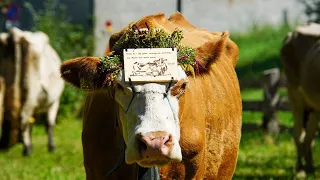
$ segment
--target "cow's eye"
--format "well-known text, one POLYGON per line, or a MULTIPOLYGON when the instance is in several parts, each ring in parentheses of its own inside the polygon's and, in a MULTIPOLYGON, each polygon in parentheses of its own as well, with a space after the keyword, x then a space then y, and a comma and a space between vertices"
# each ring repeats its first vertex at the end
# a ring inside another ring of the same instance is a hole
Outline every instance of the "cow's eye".
POLYGON ((172 96, 176 96, 179 97, 183 94, 184 94, 185 91, 187 87, 189 82, 185 80, 181 80, 179 81, 170 89, 171 93, 172 96))
POLYGON ((185 90, 188 84, 189 83, 184 83, 181 85, 181 89, 185 90))

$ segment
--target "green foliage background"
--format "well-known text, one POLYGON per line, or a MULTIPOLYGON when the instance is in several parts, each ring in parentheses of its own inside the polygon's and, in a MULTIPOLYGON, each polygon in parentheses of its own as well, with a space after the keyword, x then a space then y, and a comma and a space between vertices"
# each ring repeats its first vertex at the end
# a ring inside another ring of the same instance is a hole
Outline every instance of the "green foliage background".
POLYGON ((302 3, 303 6, 304 4, 305 10, 304 8, 305 12, 305 15, 307 15, 309 22, 314 22, 319 23, 320 21, 320 0, 297 0, 302 3))

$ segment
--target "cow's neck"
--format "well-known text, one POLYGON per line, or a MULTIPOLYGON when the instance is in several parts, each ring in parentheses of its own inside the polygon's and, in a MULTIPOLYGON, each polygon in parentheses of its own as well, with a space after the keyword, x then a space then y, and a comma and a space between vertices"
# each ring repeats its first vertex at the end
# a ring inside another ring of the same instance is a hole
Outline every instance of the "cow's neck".
MULTIPOLYGON (((137 164, 136 165, 138 166, 137 175, 137 180, 160 180, 160 178, 159 169, 155 166, 154 166, 150 168, 146 168, 142 167, 137 164)), ((121 150, 118 160, 114 167, 115 168, 110 169, 107 173, 107 175, 111 175, 113 173, 118 169, 125 163, 125 143, 123 146, 124 148, 122 149, 121 150)), ((118 127, 119 129, 119 126, 118 127)), ((123 142, 124 144, 124 141, 123 142)))

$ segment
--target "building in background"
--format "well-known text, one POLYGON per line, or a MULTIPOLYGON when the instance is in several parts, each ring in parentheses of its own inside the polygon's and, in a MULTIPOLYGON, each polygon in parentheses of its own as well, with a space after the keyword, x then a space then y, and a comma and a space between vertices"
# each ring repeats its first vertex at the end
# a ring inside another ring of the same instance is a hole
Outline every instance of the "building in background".
MULTIPOLYGON (((43 10, 44 6, 44 2, 48 0, 0 0, 0 6, 2 2, 9 2, 8 5, 17 9, 17 11, 10 9, 6 8, 2 8, 3 14, 0 18, 1 27, 1 31, 5 31, 7 27, 10 28, 10 25, 18 27, 24 30, 31 30, 33 23, 33 19, 31 14, 29 10, 25 7, 25 3, 30 3, 37 12, 43 10)), ((70 18, 70 22, 81 25, 86 31, 93 26, 92 20, 93 14, 93 6, 94 0, 50 0, 64 6, 67 8, 66 15, 70 18)))
MULTIPOLYGON (((243 32, 249 29, 253 24, 260 25, 265 24, 278 25, 285 22, 292 24, 299 22, 305 22, 306 18, 304 14, 304 6, 297 0, 196 0, 181 0, 181 12, 194 26, 206 28, 210 31, 221 31, 228 30, 232 32, 243 32)), ((94 0, 94 13, 96 20, 95 26, 96 48, 96 55, 103 55, 109 38, 111 34, 118 31, 126 26, 131 22, 137 20, 143 16, 162 12, 169 16, 178 9, 178 0, 94 0)))
MULTIPOLYGON (((168 16, 178 10, 178 1, 181 1, 181 12, 191 23, 198 27, 202 27, 212 31, 221 31, 228 30, 232 32, 244 32, 250 28, 253 24, 258 25, 268 24, 277 25, 286 22, 290 24, 297 22, 305 22, 304 7, 298 0, 196 0, 114 0, 55 0, 63 4, 67 7, 67 14, 70 18, 72 23, 78 24, 82 25, 85 29, 94 28, 94 33, 96 41, 96 55, 99 56, 104 54, 108 41, 112 33, 116 32, 128 25, 130 22, 135 21, 143 16, 163 12, 168 16), (92 16, 95 20, 95 23, 92 23, 92 16)), ((23 2, 30 2, 37 11, 43 8, 43 0, 10 0, 21 6, 21 13, 18 19, 13 21, 12 25, 18 26, 26 30, 30 29, 32 22, 31 16, 27 9, 23 8, 23 2)), ((0 20, 4 20, 3 16, 0 20)))

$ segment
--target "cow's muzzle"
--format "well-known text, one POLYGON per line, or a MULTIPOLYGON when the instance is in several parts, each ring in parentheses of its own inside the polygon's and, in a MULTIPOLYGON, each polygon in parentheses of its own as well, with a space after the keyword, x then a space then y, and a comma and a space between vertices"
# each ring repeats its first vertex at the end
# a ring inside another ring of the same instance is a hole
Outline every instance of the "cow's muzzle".
POLYGON ((160 166, 168 163, 172 160, 171 154, 174 144, 171 135, 165 132, 159 131, 155 132, 151 132, 144 135, 137 135, 139 152, 141 157, 141 160, 137 163, 141 165, 141 166, 148 167, 155 165, 160 166))

